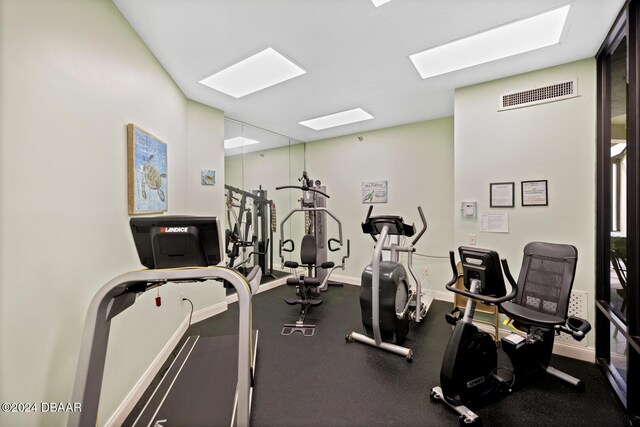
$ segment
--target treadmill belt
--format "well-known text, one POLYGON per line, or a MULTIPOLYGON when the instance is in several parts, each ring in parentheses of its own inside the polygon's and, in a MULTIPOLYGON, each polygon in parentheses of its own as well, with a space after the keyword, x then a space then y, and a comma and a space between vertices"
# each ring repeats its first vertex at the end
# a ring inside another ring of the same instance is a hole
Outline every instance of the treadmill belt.
MULTIPOLYGON (((230 426, 235 413, 236 399, 238 336, 206 337, 191 336, 187 340, 133 424, 135 426, 167 427, 176 426, 230 426)), ((257 331, 253 331, 254 360, 257 341, 257 331)))

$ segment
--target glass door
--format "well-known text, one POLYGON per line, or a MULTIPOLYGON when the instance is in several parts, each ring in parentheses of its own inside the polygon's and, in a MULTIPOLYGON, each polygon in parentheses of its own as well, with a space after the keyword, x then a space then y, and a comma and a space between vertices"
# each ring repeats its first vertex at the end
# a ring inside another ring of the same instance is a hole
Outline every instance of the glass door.
POLYGON ((640 390, 638 354, 640 349, 638 338, 639 321, 638 284, 638 230, 640 225, 637 193, 639 189, 638 176, 638 97, 634 94, 639 86, 637 59, 638 41, 637 31, 638 25, 637 1, 631 1, 623 11, 610 33, 598 56, 598 94, 597 249, 596 357, 597 362, 632 419, 640 416, 640 390))

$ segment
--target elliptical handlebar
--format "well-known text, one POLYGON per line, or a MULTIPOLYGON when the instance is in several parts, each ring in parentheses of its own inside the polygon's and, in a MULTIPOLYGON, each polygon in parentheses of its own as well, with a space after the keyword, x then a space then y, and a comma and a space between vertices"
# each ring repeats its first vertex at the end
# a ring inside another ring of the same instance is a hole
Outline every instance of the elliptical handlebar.
POLYGON ((306 186, 299 186, 287 185, 285 186, 281 186, 274 188, 277 190, 285 189, 290 188, 299 189, 303 191, 312 191, 318 193, 327 198, 330 198, 330 196, 323 192, 314 188, 306 186))
POLYGON ((367 213, 365 220, 366 223, 370 217, 371 214, 373 209, 373 205, 370 205, 368 210, 367 213))
POLYGON ((425 232, 427 229, 427 222, 422 209, 421 206, 418 206, 418 210, 423 226, 423 227, 416 237, 412 240, 412 245, 415 245, 425 232))

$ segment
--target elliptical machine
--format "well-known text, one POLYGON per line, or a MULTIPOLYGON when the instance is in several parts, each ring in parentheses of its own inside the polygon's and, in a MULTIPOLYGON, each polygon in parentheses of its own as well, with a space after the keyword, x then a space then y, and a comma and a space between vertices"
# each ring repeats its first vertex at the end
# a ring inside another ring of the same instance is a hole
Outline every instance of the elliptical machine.
POLYGON ((389 243, 390 236, 414 237, 416 226, 405 223, 401 216, 371 216, 373 206, 370 206, 365 220, 362 224, 362 229, 365 234, 370 234, 376 244, 372 261, 362 273, 362 288, 360 298, 362 320, 366 335, 351 331, 345 338, 347 342, 357 341, 404 356, 409 363, 413 360, 413 350, 402 346, 407 334, 410 320, 420 322, 425 316, 432 299, 425 304, 422 300, 421 282, 413 267, 413 256, 415 245, 427 229, 427 223, 421 207, 417 207, 423 227, 408 246, 402 246, 398 243, 389 243), (410 286, 407 272, 399 260, 399 252, 407 252, 407 267, 415 282, 415 289, 410 286), (382 251, 390 251, 390 261, 382 261, 382 251))
POLYGON ((440 386, 432 388, 430 396, 433 401, 442 401, 458 413, 461 425, 472 424, 481 425, 481 418, 465 405, 488 395, 493 392, 509 393, 526 378, 537 373, 546 372, 581 389, 585 386, 580 380, 549 366, 553 346, 554 336, 562 332, 570 334, 576 340, 582 340, 592 327, 587 321, 573 316, 567 316, 568 306, 577 260, 577 250, 573 246, 539 242, 533 242, 525 245, 523 262, 517 284, 512 277, 506 259, 499 260, 497 252, 480 248, 460 247, 459 251, 463 269, 465 290, 454 287, 458 277, 454 252, 450 251, 450 260, 454 278, 446 285, 447 290, 469 297, 463 316, 456 311, 446 316, 447 322, 455 326, 445 351, 440 376, 440 386), (512 369, 498 367, 498 356, 496 344, 490 334, 480 330, 472 323, 477 300, 495 305, 512 320, 513 326, 526 334, 511 334, 501 339, 501 346, 511 361, 512 369), (501 264, 512 289, 510 293, 506 293, 501 264), (510 370, 512 375, 505 376, 510 370))

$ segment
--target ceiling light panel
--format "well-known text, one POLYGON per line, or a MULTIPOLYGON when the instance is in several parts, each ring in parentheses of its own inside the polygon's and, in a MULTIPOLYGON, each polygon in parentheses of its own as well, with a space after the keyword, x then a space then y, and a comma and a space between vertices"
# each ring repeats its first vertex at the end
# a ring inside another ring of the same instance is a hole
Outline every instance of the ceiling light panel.
POLYGON ((387 3, 391 1, 392 0, 371 0, 375 7, 378 7, 387 3))
POLYGON ((249 145, 251 145, 259 143, 261 141, 254 140, 247 138, 239 136, 237 137, 231 138, 224 141, 224 148, 227 149, 231 149, 249 145))
POLYGON ((203 84, 235 98, 239 98, 285 81, 306 73, 303 69, 272 48, 268 48, 256 54, 200 81, 203 84))
POLYGON ((559 43, 570 7, 568 5, 563 7, 503 26, 411 55, 411 60, 423 79, 432 77, 530 51, 559 43))
POLYGON ((321 130, 334 127, 367 120, 375 118, 373 116, 360 108, 355 108, 355 109, 344 111, 300 122, 299 123, 314 130, 321 130))

